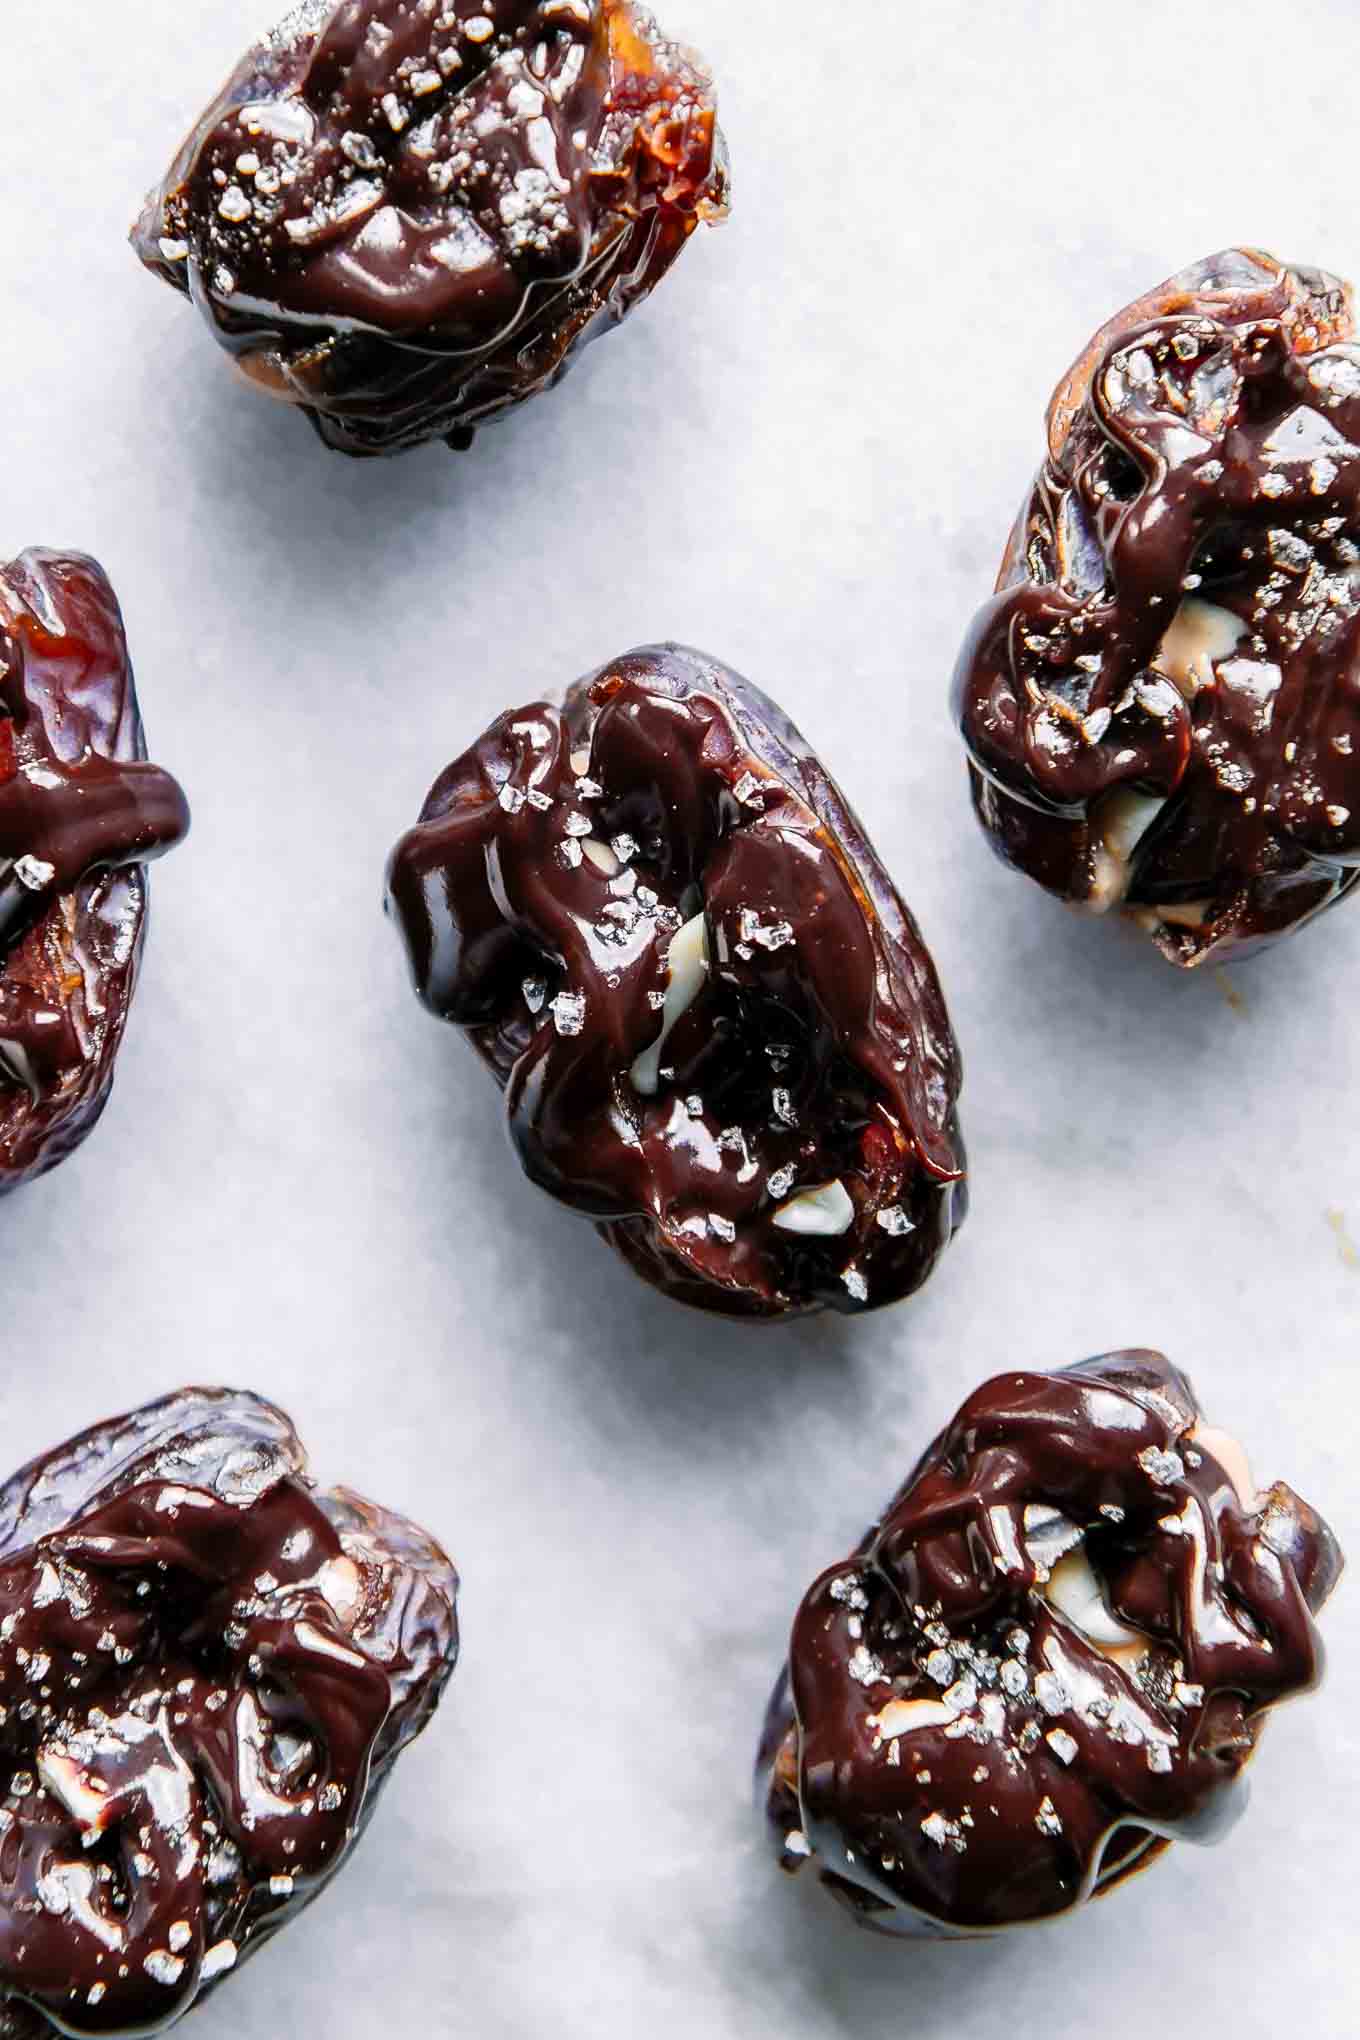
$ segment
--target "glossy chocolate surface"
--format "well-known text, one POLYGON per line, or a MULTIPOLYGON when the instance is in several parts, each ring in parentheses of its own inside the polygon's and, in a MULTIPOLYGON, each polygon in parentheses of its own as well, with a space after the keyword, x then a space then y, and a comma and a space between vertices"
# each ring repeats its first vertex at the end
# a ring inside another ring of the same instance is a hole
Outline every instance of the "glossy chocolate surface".
POLYGON ((511 1137, 528 1175, 555 1198, 589 1217, 641 1275, 670 1296, 728 1314, 776 1317, 828 1307, 853 1312, 900 1300, 924 1280, 964 1215, 963 1157, 956 1117, 960 1064, 936 974, 919 932, 835 784, 783 713, 746 681, 696 652, 660 645, 631 653, 571 688, 561 709, 542 702, 505 715, 441 777, 391 862, 389 904, 406 941, 420 997, 434 1014, 463 1028, 506 1092, 511 1137))
POLYGON ((192 299, 247 376, 268 393, 303 406, 327 444, 353 455, 393 454, 437 437, 465 447, 477 425, 556 382, 582 345, 626 316, 667 272, 701 218, 722 215, 728 180, 710 82, 696 57, 668 41, 633 0, 452 0, 438 7, 401 0, 313 0, 247 56, 189 136, 133 235, 142 262, 192 299))
POLYGON ((147 901, 145 865, 181 841, 189 824, 184 796, 171 776, 148 763, 122 621, 115 596, 100 568, 86 557, 33 550, 0 571, 0 1194, 52 1168, 89 1134, 106 1102, 140 962, 147 901))
POLYGON ((773 1844, 786 1870, 815 1865, 827 1887, 864 1923, 900 1935, 980 1934, 1066 1912, 1151 1861, 1173 1839, 1215 1841, 1244 1805, 1243 1776, 1269 1708, 1319 1682, 1323 1654, 1313 1619, 1339 1577, 1343 1560, 1328 1527, 1284 1484, 1257 1493, 1237 1442, 1205 1425, 1190 1383, 1158 1353, 1125 1351, 1054 1375, 1009 1373, 982 1386, 934 1444, 858 1551, 820 1577, 801 1605, 761 1751, 760 1777, 773 1844))
POLYGON ((0 1993, 0 2035, 72 2034, 161 2032, 323 1890, 363 1827, 396 1757, 429 1720, 456 1661, 455 1571, 425 1533, 343 1489, 317 1491, 296 1433, 279 1411, 245 1393, 189 1390, 87 1433, 20 1472, 0 1492, 0 1993))
POLYGON ((1013 535, 995 599, 979 614, 960 661, 955 688, 978 814, 998 854, 1062 898, 1101 912, 1120 907, 1145 927, 1171 962, 1190 967, 1270 943, 1350 894, 1360 867, 1360 360, 1350 288, 1322 272, 1287 267, 1260 253, 1235 249, 1194 267, 1129 308, 1098 334, 1056 393, 1049 415, 1049 456, 1013 535))

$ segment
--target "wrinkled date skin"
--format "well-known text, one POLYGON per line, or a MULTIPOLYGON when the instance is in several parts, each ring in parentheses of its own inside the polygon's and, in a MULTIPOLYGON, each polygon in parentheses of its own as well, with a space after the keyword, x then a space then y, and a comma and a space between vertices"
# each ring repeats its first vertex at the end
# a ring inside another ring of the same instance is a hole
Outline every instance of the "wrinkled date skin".
POLYGON ((827 1887, 862 1924, 903 1936, 983 1934, 1066 1912, 1150 1863, 1174 1839, 1217 1840, 1245 1802, 1244 1772, 1269 1708, 1319 1682, 1323 1655, 1313 1619, 1339 1578, 1343 1559, 1328 1528, 1286 1485, 1256 1492, 1240 1445, 1204 1424, 1192 1387, 1159 1353, 1120 1352, 1053 1375, 1007 1373, 980 1388, 936 1442, 858 1551, 814 1584, 795 1619, 789 1664, 773 1699, 758 1771, 773 1845, 787 1870, 814 1863, 827 1887))
POLYGON ((188 138, 133 234, 144 265, 192 298, 240 369, 260 390, 303 407, 327 445, 357 457, 397 453, 437 438, 464 449, 480 424, 557 382, 583 344, 620 321, 662 280, 700 220, 724 215, 729 176, 710 83, 696 58, 663 38, 651 18, 630 0, 321 0, 300 9, 245 59, 188 138))
POLYGON ((146 2034, 167 2028, 324 1889, 362 1829, 397 1756, 430 1719, 456 1662, 456 1574, 446 1557, 419 1529, 343 1489, 318 1492, 294 1429, 278 1410, 245 1393, 190 1389, 86 1433, 13 1477, 0 1500, 0 2040, 63 2034, 146 2034))
POLYGON ((747 682, 697 652, 661 645, 631 653, 571 689, 561 709, 541 702, 504 716, 441 777, 389 867, 389 904, 407 943, 419 995, 434 1014, 463 1028, 506 1091, 511 1136, 528 1175, 558 1200, 596 1219, 604 1237, 661 1292, 712 1311, 774 1319, 827 1307, 853 1312, 900 1300, 923 1282, 964 1214, 963 1155, 956 1114, 960 1064, 935 970, 917 928, 835 785, 781 711, 747 682))
POLYGON ((99 566, 87 558, 34 549, 0 571, 0 1195, 60 1163, 90 1133, 106 1104, 140 963, 147 903, 145 864, 182 841, 190 819, 183 794, 171 776, 148 763, 121 615, 112 589, 99 566))
POLYGON ((1097 336, 1055 395, 1048 419, 1049 457, 1012 537, 995 599, 980 613, 959 662, 955 703, 969 749, 975 808, 997 853, 1063 899, 1100 912, 1122 908, 1176 965, 1191 967, 1247 953, 1294 930, 1352 892, 1360 865, 1360 357, 1349 285, 1253 251, 1233 250, 1195 266, 1126 310, 1097 336))

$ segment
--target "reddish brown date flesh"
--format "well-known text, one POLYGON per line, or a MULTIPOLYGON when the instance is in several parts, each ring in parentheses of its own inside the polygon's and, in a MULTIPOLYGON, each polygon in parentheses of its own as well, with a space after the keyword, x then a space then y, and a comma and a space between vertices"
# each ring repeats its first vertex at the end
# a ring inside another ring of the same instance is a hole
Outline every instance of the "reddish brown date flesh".
POLYGON ((783 713, 746 681, 698 653, 661 645, 632 653, 571 688, 561 708, 541 702, 504 716, 441 777, 390 864, 389 903, 407 945, 419 995, 434 1014, 462 1028, 505 1091, 511 1136, 527 1174, 551 1195, 588 1217, 645 1280, 675 1299, 734 1316, 780 1318, 825 1308, 856 1312, 901 1300, 924 1282, 965 1214, 964 1158, 957 1120, 960 1063, 937 976, 919 931, 835 784, 783 713))
POLYGON ((86 557, 34 550, 0 570, 0 1032, 0 1195, 63 1161, 89 1135, 106 1104, 140 966, 147 907, 146 864, 180 842, 188 828, 188 805, 173 778, 149 764, 117 598, 100 568, 86 557))
POLYGON ((398 453, 436 438, 463 449, 478 426, 557 382, 585 343, 620 322, 670 270, 699 221, 723 216, 729 182, 710 81, 695 57, 666 40, 633 0, 455 0, 437 9, 398 0, 315 0, 246 57, 186 140, 133 236, 146 267, 191 298, 254 387, 302 407, 327 445, 354 456, 398 453))
POLYGON ((1068 1912, 1155 1860, 1173 1840, 1215 1841, 1242 1810, 1247 1766, 1270 1708, 1318 1683, 1323 1657, 1313 1618, 1339 1579, 1343 1558, 1326 1524, 1283 1483, 1258 1493, 1236 1440, 1206 1426, 1190 1383, 1158 1353, 1126 1351, 1052 1375, 1009 1373, 981 1387, 936 1441, 858 1550, 815 1582, 800 1608, 761 1747, 757 1774, 772 1846, 785 1870, 814 1869, 859 1923, 902 1936, 974 1936, 1068 1912))
POLYGON ((190 1389, 75 1439, 13 1476, 0 1495, 0 2040, 40 2040, 44 2034, 148 2034, 170 2027, 322 1892, 362 1832, 398 1755, 429 1721, 457 1658, 456 1573, 425 1533, 344 1489, 318 1491, 288 1419, 253 1395, 190 1389))
POLYGON ((1056 393, 1049 415, 1049 456, 1013 534, 995 599, 980 612, 959 663, 955 690, 977 813, 998 855, 1065 900, 1100 912, 1125 911, 1175 964, 1190 967, 1243 955, 1297 929, 1352 893, 1360 870, 1360 360, 1350 286, 1253 251, 1233 250, 1198 265, 1137 302, 1100 331, 1056 393))

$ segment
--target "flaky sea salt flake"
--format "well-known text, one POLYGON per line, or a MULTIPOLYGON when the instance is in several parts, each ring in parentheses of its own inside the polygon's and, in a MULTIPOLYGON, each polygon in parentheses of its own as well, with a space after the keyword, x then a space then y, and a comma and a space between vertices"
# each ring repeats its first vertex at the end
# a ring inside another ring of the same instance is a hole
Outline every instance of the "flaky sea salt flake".
POLYGON ((579 1036, 583 1031, 585 1022, 586 1002, 584 994, 564 992, 558 994, 551 1003, 551 1010, 558 1034, 565 1037, 579 1036))
POLYGON ((1185 1471, 1184 1462, 1178 1453, 1151 1446, 1138 1454, 1138 1463, 1154 1482, 1163 1486, 1169 1486, 1184 1479, 1185 1471))
POLYGON ((858 1683, 866 1687, 882 1682, 884 1670, 881 1660, 861 1644, 848 1660, 847 1668, 851 1677, 858 1683))
POLYGON ((1064 1832, 1063 1823, 1050 1797, 1044 1797, 1036 1813, 1035 1825, 1039 1832, 1048 1837, 1058 1837, 1064 1832))

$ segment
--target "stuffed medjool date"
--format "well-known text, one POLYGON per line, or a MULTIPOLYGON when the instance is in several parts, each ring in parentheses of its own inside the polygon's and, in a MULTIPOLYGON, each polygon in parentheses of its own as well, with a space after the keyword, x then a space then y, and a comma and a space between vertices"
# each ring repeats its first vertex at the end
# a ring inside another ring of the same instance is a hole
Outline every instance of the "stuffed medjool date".
POLYGON ((456 1661, 456 1573, 425 1533, 344 1489, 317 1490, 295 1431, 279 1411, 249 1394, 191 1389, 89 1431, 14 1475, 0 1493, 0 2034, 33 2035, 151 2034, 172 2025, 323 1890, 362 1833, 397 1756, 428 1723, 456 1661))
POLYGON ((147 907, 146 864, 182 841, 190 820, 183 794, 171 776, 148 763, 119 605, 101 568, 85 557, 34 549, 0 571, 0 1195, 54 1167, 89 1135, 106 1104, 140 964, 147 907))
POLYGON ((801 1605, 762 1743, 758 1777, 773 1847, 786 1870, 814 1869, 860 1923, 905 1936, 982 1934, 1067 1912, 1155 1860, 1173 1840, 1214 1841, 1243 1809, 1247 1766, 1270 1708, 1318 1683, 1323 1657, 1314 1618, 1340 1577, 1342 1557, 1327 1525, 1284 1484, 1257 1491, 1240 1444, 1206 1423, 1189 1381, 1156 1352, 1122 1352, 1054 1374, 1008 1373, 979 1388, 932 1446, 859 1550, 818 1579, 801 1605))
POLYGON ((327 445, 353 455, 394 454, 435 438, 466 447, 477 426, 558 381, 582 345, 621 320, 662 280, 701 219, 722 216, 729 182, 711 82, 697 58, 670 41, 632 0, 340 0, 310 0, 246 57, 185 142, 133 235, 145 266, 194 300, 220 343, 255 387, 303 407, 327 445))
POLYGON ((959 663, 955 692, 978 816, 999 855, 1063 899, 1101 913, 1120 908, 1147 930, 1169 961, 1190 968, 1275 941, 1352 894, 1360 868, 1360 352, 1349 285, 1253 251, 1234 250, 1198 265, 1140 300, 1101 330, 1056 393, 1049 415, 1049 456, 1012 536, 995 598, 979 613, 959 663))
POLYGON ((903 1299, 925 1280, 965 1213, 964 1159, 957 1118, 960 1064, 938 979, 919 931, 835 784, 783 712, 747 682, 697 652, 664 645, 631 653, 571 688, 561 708, 541 702, 504 716, 442 776, 390 863, 389 903, 407 943, 421 1000, 438 1016, 463 1028, 506 1092, 512 1142, 533 1181, 586 1216, 643 1277, 669 1296, 731 1315, 777 1318, 828 1307, 852 1313, 903 1299))

